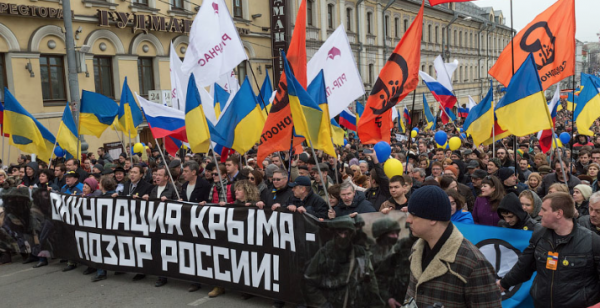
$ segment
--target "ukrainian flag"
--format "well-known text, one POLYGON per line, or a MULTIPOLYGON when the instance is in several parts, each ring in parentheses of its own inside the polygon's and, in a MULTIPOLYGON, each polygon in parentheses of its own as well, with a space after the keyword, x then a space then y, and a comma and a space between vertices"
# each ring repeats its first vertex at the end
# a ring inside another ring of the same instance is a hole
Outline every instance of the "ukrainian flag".
POLYGON ((191 149, 194 153, 208 153, 210 146, 210 134, 208 124, 202 107, 202 103, 200 97, 196 84, 194 74, 191 74, 189 79, 186 97, 185 121, 187 138, 191 149))
POLYGON ((140 109, 137 104, 127 83, 127 78, 126 76, 123 84, 118 112, 118 117, 117 128, 121 131, 130 135, 130 137, 136 137, 138 133, 137 128, 144 120, 140 109))
POLYGON ((296 79, 292 72, 284 52, 282 52, 282 57, 284 60, 285 71, 288 87, 288 95, 292 118, 294 122, 294 127, 297 134, 303 136, 314 145, 319 140, 319 130, 321 126, 322 116, 323 111, 321 109, 313 100, 296 79))
POLYGON ((41 150, 45 150, 45 142, 44 137, 38 126, 37 120, 26 110, 20 104, 9 91, 5 86, 4 91, 5 110, 4 111, 4 134, 9 134, 9 143, 27 153, 37 153, 41 150))
POLYGON ((83 90, 82 92, 79 121, 79 126, 80 134, 85 135, 93 135, 100 138, 103 132, 111 125, 112 125, 119 110, 119 106, 112 99, 100 94, 83 90))
POLYGON ((431 111, 429 107, 428 103, 426 99, 425 93, 423 93, 423 98, 424 112, 427 123, 425 130, 430 130, 435 124, 436 120, 431 111))
POLYGON ((214 85, 214 106, 216 118, 219 119, 220 117, 221 112, 224 110, 227 103, 230 97, 230 94, 224 89, 219 85, 216 82, 214 85))
POLYGON ((364 111, 364 107, 360 102, 356 101, 356 121, 357 125, 358 125, 360 118, 363 115, 364 111))
POLYGON ((233 149, 239 153, 245 153, 253 147, 260 139, 265 122, 260 105, 259 105, 247 76, 244 82, 222 115, 215 127, 215 134, 212 134, 212 140, 222 146, 233 149))
POLYGON ((599 90, 600 86, 600 82, 596 82, 592 76, 587 74, 582 73, 581 75, 582 87, 583 89, 579 95, 577 107, 574 112, 574 119, 575 117, 579 133, 584 135, 593 136, 593 132, 589 130, 593 123, 600 115, 600 94, 599 90))
POLYGON ((332 140, 335 145, 339 146, 343 146, 344 144, 345 131, 342 129, 340 125, 336 122, 334 118, 330 121, 331 125, 332 135, 332 140))
POLYGON ((38 158, 45 161, 49 161, 51 157, 54 146, 56 142, 55 136, 45 127, 36 119, 34 117, 34 121, 41 134, 43 139, 44 145, 43 147, 38 147, 37 151, 32 152, 30 153, 36 154, 38 158))
POLYGON ((471 109, 463 125, 463 130, 472 136, 475 145, 480 145, 489 138, 493 128, 494 122, 493 93, 493 85, 491 80, 490 82, 490 88, 486 96, 481 102, 471 109))
POLYGON ((66 151, 74 157, 76 157, 79 151, 79 142, 77 128, 74 121, 68 102, 63 113, 62 120, 60 124, 56 138, 58 143, 62 149, 66 151))
POLYGON ((308 94, 312 97, 322 111, 321 123, 319 130, 318 141, 313 143, 314 148, 322 150, 330 156, 336 157, 336 153, 332 141, 333 134, 332 132, 327 97, 323 70, 321 70, 317 76, 313 80, 307 89, 308 94))
POLYGON ((274 90, 270 80, 269 74, 267 69, 265 80, 264 78, 264 80, 261 88, 259 92, 259 96, 257 96, 257 100, 263 111, 266 120, 267 114, 264 110, 269 111, 271 107, 270 102, 269 102, 274 90))
POLYGON ((400 133, 402 134, 406 132, 406 127, 404 122, 404 118, 402 114, 401 115, 399 109, 394 107, 396 114, 397 112, 397 116, 399 127, 400 133))
POLYGON ((552 128, 552 123, 548 109, 546 100, 534 58, 531 53, 512 78, 507 88, 507 93, 495 108, 498 124, 505 130, 516 136, 524 136, 535 133, 541 130, 552 128))

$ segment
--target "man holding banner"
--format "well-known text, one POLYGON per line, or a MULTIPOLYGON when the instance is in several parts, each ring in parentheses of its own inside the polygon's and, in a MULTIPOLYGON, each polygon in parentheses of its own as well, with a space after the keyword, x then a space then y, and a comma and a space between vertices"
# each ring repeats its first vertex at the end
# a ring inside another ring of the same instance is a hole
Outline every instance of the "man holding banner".
POLYGON ((544 197, 540 214, 542 218, 542 227, 532 235, 529 246, 525 249, 515 265, 497 284, 503 292, 520 283, 528 281, 536 270, 537 274, 534 280, 530 292, 536 307, 591 307, 600 301, 600 237, 589 230, 581 226, 574 220, 575 210, 574 200, 568 193, 558 192, 544 197))

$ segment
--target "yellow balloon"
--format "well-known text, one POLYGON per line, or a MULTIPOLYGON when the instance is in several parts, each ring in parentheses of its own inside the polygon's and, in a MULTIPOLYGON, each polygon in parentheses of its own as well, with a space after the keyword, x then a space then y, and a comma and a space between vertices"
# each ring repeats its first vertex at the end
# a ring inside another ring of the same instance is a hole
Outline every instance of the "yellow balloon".
POLYGON ((403 167, 402 163, 398 160, 393 158, 389 158, 384 164, 384 172, 388 178, 392 178, 394 176, 399 175, 403 175, 403 167))
POLYGON ((149 146, 145 146, 145 148, 143 149, 148 150, 149 148, 149 146))
POLYGON ((144 151, 144 146, 140 143, 136 143, 133 148, 135 154, 136 153, 140 153, 144 151))
POLYGON ((448 143, 443 144, 445 145, 440 145, 436 143, 436 147, 438 148, 442 148, 445 149, 448 143))
POLYGON ((457 150, 459 149, 462 143, 460 139, 460 138, 455 136, 455 137, 450 138, 449 143, 449 147, 452 151, 457 150))
POLYGON ((418 134, 417 131, 413 130, 411 132, 411 136, 412 138, 416 138, 418 134))

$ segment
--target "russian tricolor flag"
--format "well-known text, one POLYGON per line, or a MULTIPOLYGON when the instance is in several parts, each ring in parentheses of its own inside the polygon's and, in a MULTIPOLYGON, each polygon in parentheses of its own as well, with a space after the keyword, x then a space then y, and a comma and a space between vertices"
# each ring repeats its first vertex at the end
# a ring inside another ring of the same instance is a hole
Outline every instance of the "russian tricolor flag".
MULTIPOLYGON (((539 141, 540 147, 543 153, 548 152, 552 147, 552 142, 553 138, 551 129, 547 129, 538 132, 537 137, 539 141)), ((548 104, 548 106, 554 127, 557 113, 557 108, 560 103, 560 83, 558 83, 555 94, 552 100, 548 104)))
POLYGON ((346 108, 340 113, 339 118, 339 123, 340 125, 345 127, 348 129, 355 131, 357 130, 357 120, 355 115, 353 112, 346 108))
POLYGON ((441 103, 442 106, 446 108, 453 108, 457 101, 457 99, 452 92, 432 77, 423 71, 419 71, 420 76, 427 86, 433 95, 436 100, 441 103))
POLYGON ((458 110, 458 116, 462 118, 466 118, 468 116, 469 110, 468 108, 464 107, 459 107, 458 110))
POLYGON ((411 118, 409 112, 409 111, 406 106, 405 106, 403 110, 403 116, 406 121, 407 124, 410 128, 411 122, 411 118))

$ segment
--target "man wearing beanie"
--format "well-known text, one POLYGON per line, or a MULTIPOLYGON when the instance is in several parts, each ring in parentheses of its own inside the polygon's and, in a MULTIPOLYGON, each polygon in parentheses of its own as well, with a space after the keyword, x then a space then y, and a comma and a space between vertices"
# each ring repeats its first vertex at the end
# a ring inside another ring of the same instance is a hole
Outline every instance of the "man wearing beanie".
POLYGON ((592 189, 589 185, 579 184, 574 187, 572 196, 575 202, 575 206, 579 217, 582 216, 589 215, 589 199, 592 193, 592 189))
POLYGON ((495 284, 496 274, 494 268, 474 245, 464 238, 458 229, 450 222, 451 216, 451 206, 448 196, 441 188, 434 186, 424 186, 413 193, 409 201, 407 222, 411 224, 411 233, 420 239, 413 245, 410 267, 410 280, 406 300, 415 302, 418 307, 428 307, 438 303, 447 308, 480 307, 502 307, 501 300, 501 295, 495 284))
POLYGON ((521 192, 526 188, 518 186, 518 181, 517 176, 514 171, 509 168, 503 167, 498 170, 497 176, 503 184, 504 188, 506 194, 512 193, 516 195, 514 196, 519 196, 521 192))

